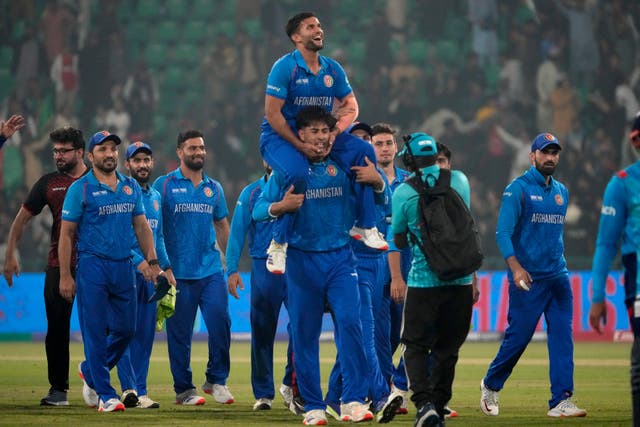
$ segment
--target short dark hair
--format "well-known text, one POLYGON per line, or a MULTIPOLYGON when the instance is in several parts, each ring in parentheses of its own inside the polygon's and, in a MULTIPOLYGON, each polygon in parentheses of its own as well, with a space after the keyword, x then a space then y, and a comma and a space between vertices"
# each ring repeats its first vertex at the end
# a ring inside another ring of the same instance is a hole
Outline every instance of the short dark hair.
POLYGON ((309 106, 301 109, 296 116, 296 128, 301 129, 309 126, 315 122, 322 122, 328 125, 329 129, 333 129, 337 122, 337 119, 334 117, 326 110, 322 107, 318 106, 309 106))
POLYGON ((78 129, 71 127, 63 127, 54 130, 48 135, 52 143, 71 143, 74 149, 80 149, 85 150, 85 142, 82 131, 78 129))
POLYGON ((189 139, 196 138, 203 138, 203 133, 197 130, 188 130, 186 131, 178 134, 177 141, 177 148, 181 148, 185 141, 189 139))
POLYGON ((387 123, 381 122, 377 123, 372 126, 372 136, 379 134, 386 133, 394 135, 396 134, 396 132, 392 125, 387 123))
POLYGON ((436 142, 436 143, 438 154, 442 153, 450 162, 451 159, 451 152, 449 148, 444 144, 439 142, 436 142))
POLYGON ((297 31, 299 27, 301 22, 306 19, 317 16, 312 12, 301 12, 289 19, 285 27, 286 34, 290 38, 297 31))

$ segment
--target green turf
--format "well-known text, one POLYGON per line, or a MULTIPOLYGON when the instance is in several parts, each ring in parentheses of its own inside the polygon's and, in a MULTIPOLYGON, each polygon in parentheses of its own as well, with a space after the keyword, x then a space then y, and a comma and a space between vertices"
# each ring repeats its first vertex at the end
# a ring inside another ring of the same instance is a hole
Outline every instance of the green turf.
MULTIPOLYGON (((249 344, 245 343, 232 343, 232 368, 228 384, 237 401, 232 405, 218 405, 208 396, 206 405, 197 408, 181 407, 173 404, 173 395, 165 342, 157 342, 153 353, 149 381, 149 395, 162 404, 159 410, 130 409, 123 413, 100 414, 96 410, 85 407, 81 395, 81 383, 75 371, 77 364, 83 356, 81 344, 73 343, 71 351, 71 388, 69 395, 71 406, 55 408, 38 406, 39 400, 47 393, 46 368, 43 343, 0 342, 0 426, 47 426, 56 424, 67 426, 105 425, 132 426, 196 426, 200 425, 251 426, 300 426, 302 420, 285 409, 279 396, 275 400, 273 410, 258 413, 251 411, 254 401, 250 384, 249 344)), ((581 419, 553 419, 546 417, 547 403, 549 396, 548 369, 546 345, 541 343, 531 343, 500 395, 500 417, 487 417, 478 409, 479 382, 500 343, 467 343, 462 347, 454 388, 454 395, 450 405, 460 413, 459 417, 448 421, 449 426, 551 426, 555 425, 626 426, 631 425, 631 412, 629 382, 629 344, 591 343, 576 343, 575 358, 575 397, 578 405, 589 410, 588 417, 581 419)), ((207 351, 204 343, 196 343, 193 348, 194 383, 199 386, 203 382, 207 351)), ((335 354, 333 344, 323 344, 321 357, 323 377, 325 381, 335 354)), ((282 379, 284 360, 284 344, 278 344, 276 350, 276 379, 282 379)), ((414 408, 410 406, 410 414, 396 417, 390 425, 405 426, 413 425, 414 408)), ((329 420, 329 425, 338 425, 337 421, 329 420)))

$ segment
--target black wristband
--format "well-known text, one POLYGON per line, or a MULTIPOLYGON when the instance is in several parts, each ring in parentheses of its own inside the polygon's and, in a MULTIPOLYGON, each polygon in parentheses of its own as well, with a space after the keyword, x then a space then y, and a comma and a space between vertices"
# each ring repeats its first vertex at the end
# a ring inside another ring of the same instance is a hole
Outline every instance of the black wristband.
POLYGON ((159 261, 156 257, 156 259, 152 259, 147 261, 148 265, 152 266, 155 265, 159 265, 159 261))

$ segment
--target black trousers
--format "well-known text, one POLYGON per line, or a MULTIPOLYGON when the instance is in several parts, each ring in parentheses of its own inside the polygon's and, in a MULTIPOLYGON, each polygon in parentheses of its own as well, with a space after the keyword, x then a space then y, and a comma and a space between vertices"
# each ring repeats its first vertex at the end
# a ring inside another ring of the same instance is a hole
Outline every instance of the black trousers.
POLYGON ((73 303, 66 300, 59 293, 60 271, 58 267, 47 267, 45 277, 44 296, 48 327, 45 341, 45 345, 48 368, 48 379, 52 389, 61 391, 65 391, 69 389, 69 366, 70 320, 72 311, 73 303))
POLYGON ((417 410, 431 401, 442 418, 444 407, 452 397, 452 388, 459 349, 464 342, 469 331, 472 312, 473 298, 471 285, 452 285, 429 288, 408 287, 406 297, 403 318, 403 329, 401 341, 405 345, 404 356, 405 366, 410 388, 413 393, 411 398, 417 410))

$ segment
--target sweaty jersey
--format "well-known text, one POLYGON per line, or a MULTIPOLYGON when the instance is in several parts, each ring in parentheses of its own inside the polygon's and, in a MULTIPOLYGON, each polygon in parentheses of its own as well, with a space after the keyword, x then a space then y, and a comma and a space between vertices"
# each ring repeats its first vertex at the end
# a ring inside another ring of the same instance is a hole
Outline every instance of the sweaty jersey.
MULTIPOLYGON (((304 251, 316 252, 333 250, 341 248, 350 242, 349 230, 353 227, 355 220, 354 204, 352 198, 351 181, 333 160, 328 159, 321 162, 310 164, 310 170, 307 178, 307 187, 303 204, 294 217, 291 234, 288 242, 289 246, 304 251)), ((269 208, 270 204, 280 200, 283 195, 284 176, 274 170, 263 191, 252 213, 253 217, 257 222, 270 219, 269 208)))
POLYGON ((616 254, 618 243, 622 237, 621 250, 622 255, 634 253, 640 249, 640 162, 636 162, 618 173, 611 178, 606 188, 604 195, 593 263, 592 279, 593 283, 593 292, 592 301, 596 303, 604 301, 604 293, 607 275, 612 261, 616 254))
MULTIPOLYGON (((160 265, 163 270, 171 265, 168 258, 165 246, 162 225, 161 197, 157 190, 151 187, 141 188, 142 192, 142 199, 145 211, 146 220, 152 231, 156 252, 160 265)), ((131 252, 133 265, 137 267, 145 258, 136 239, 135 241, 131 252)))
POLYGON ((231 223, 229 237, 226 252, 226 259, 228 275, 238 271, 238 264, 244 245, 246 239, 248 239, 249 255, 254 259, 267 259, 267 253, 266 252, 272 237, 273 221, 253 221, 251 213, 266 183, 266 176, 265 175, 244 188, 238 198, 231 223))
MULTIPOLYGON (((515 256, 524 269, 529 273, 534 281, 548 278, 568 272, 564 255, 563 229, 569 198, 568 191, 564 185, 551 177, 548 186, 545 182, 545 177, 532 165, 529 170, 509 184, 504 191, 497 224, 496 237, 497 243, 504 259, 515 256)), ((512 273, 509 269, 508 274, 511 279, 512 273)))
MULTIPOLYGON (((392 198, 392 207, 391 228, 393 234, 406 234, 411 232, 416 238, 420 239, 418 208, 419 195, 409 183, 401 183, 394 192, 392 198)), ((445 285, 466 285, 471 283, 471 274, 451 281, 443 281, 437 278, 429 266, 421 249, 418 244, 411 244, 412 261, 407 280, 407 286, 424 288, 445 285)), ((467 177, 461 171, 453 170, 451 174, 451 186, 460 196, 466 205, 470 207, 470 187, 467 177)), ((440 169, 438 165, 433 165, 422 169, 423 179, 432 187, 440 176, 440 169)))
POLYGON ((132 222, 134 217, 145 214, 142 202, 141 188, 135 180, 116 172, 117 184, 115 191, 108 186, 98 181, 92 170, 72 184, 68 190, 64 202, 62 213, 62 220, 77 223, 77 243, 78 257, 85 255, 92 255, 107 259, 116 261, 130 258, 131 243, 135 237, 132 222))
POLYGON ((216 234, 213 222, 222 220, 228 216, 228 211, 222 187, 219 182, 207 176, 203 173, 201 182, 194 188, 192 181, 184 176, 179 167, 168 174, 160 177, 154 182, 153 186, 161 195, 164 241, 174 275, 177 279, 190 280, 203 278, 222 271, 222 266, 219 253, 216 247, 216 234))
MULTIPOLYGON (((31 215, 35 216, 39 214, 45 206, 49 206, 53 219, 50 235, 50 243, 47 261, 47 266, 52 267, 59 267, 58 252, 58 245, 63 204, 67 190, 76 179, 62 172, 54 172, 42 176, 33 186, 24 203, 23 206, 31 215)), ((71 259, 71 266, 75 265, 75 259, 76 251, 74 246, 71 259)), ((88 173, 89 169, 84 172, 88 173)))
MULTIPOLYGON (((336 98, 340 100, 350 94, 352 90, 344 70, 338 62, 326 56, 319 55, 320 69, 317 75, 309 70, 300 52, 296 50, 283 56, 275 62, 268 76, 266 94, 281 99, 285 101, 281 112, 291 128, 295 130, 295 117, 302 108, 309 106, 321 106, 330 112, 333 107, 333 103, 336 98)), ((265 117, 260 128, 263 133, 275 133, 265 117)))

